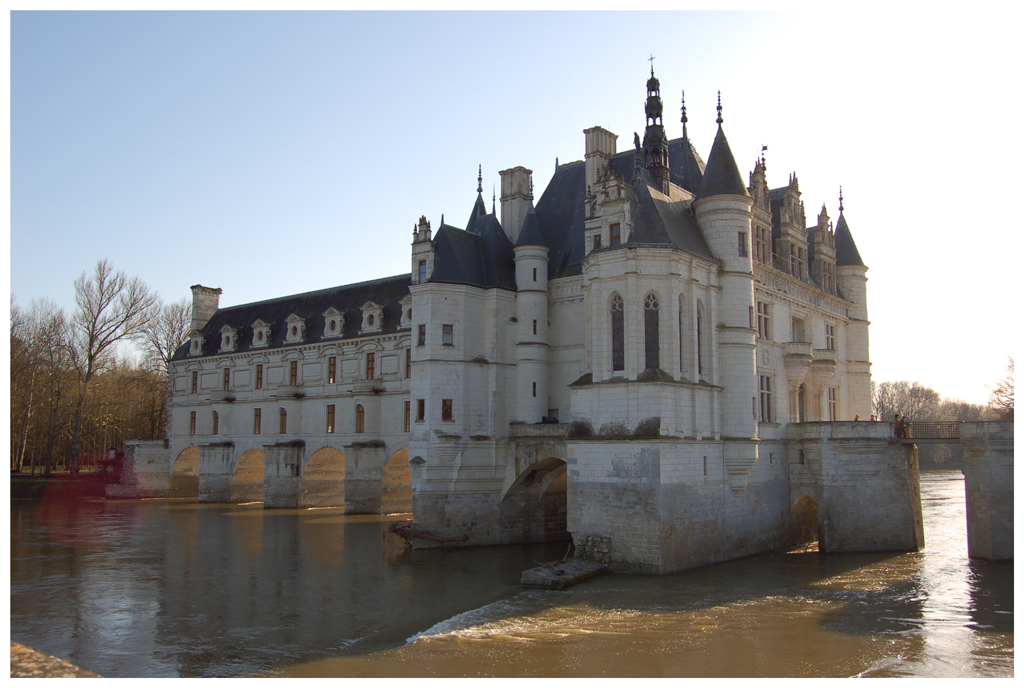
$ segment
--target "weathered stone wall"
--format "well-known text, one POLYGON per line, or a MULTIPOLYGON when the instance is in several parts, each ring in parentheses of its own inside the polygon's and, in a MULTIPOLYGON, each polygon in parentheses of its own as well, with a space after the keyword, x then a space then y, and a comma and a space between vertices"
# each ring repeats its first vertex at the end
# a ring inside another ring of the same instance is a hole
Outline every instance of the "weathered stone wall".
POLYGON ((204 445, 200 446, 200 468, 198 501, 212 503, 231 503, 231 482, 234 465, 233 457, 234 449, 234 444, 230 442, 223 442, 204 445))
POLYGON ((815 422, 789 426, 791 503, 805 493, 818 503, 820 548, 828 552, 877 551, 913 551, 923 548, 924 540, 916 446, 903 444, 891 436, 891 426, 881 423, 859 422, 815 422))
POLYGON ((997 561, 1013 561, 1013 487, 1013 422, 982 422, 978 423, 962 423, 960 430, 967 506, 968 548, 970 557, 997 561))
POLYGON ((382 505, 382 482, 384 465, 387 459, 384 443, 375 442, 358 442, 344 447, 346 460, 344 493, 346 513, 365 513, 380 514, 382 505))
POLYGON ((171 456, 169 446, 162 440, 145 441, 139 440, 127 440, 125 444, 125 454, 120 483, 108 485, 106 489, 106 496, 114 498, 150 498, 171 496, 171 456))
POLYGON ((299 480, 305 452, 305 442, 299 441, 283 442, 265 446, 263 501, 265 508, 295 508, 299 506, 299 480))

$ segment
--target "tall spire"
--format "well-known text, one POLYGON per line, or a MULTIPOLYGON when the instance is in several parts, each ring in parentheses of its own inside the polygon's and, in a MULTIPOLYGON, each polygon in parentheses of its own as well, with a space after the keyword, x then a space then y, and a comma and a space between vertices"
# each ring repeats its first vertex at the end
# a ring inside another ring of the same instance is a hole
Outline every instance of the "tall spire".
POLYGON ((717 112, 718 114, 716 122, 720 125, 723 123, 722 112, 721 97, 721 93, 719 89, 718 93, 718 97, 717 112))
POLYGON ((662 117, 663 111, 663 104, 660 95, 660 83, 654 75, 652 55, 651 76, 647 83, 647 97, 645 105, 646 123, 645 135, 643 141, 643 159, 644 167, 649 171, 655 182, 655 186, 663 193, 668 194, 670 177, 668 140, 664 130, 662 117))
POLYGON ((482 193, 482 165, 478 165, 478 187, 477 189, 478 193, 482 193))
POLYGON ((685 91, 682 91, 681 104, 682 137, 685 139, 687 138, 686 126, 688 119, 687 120, 685 101, 685 91))
POLYGON ((841 215, 842 213, 844 208, 843 207, 843 199, 842 188, 840 185, 839 190, 839 209, 841 215))

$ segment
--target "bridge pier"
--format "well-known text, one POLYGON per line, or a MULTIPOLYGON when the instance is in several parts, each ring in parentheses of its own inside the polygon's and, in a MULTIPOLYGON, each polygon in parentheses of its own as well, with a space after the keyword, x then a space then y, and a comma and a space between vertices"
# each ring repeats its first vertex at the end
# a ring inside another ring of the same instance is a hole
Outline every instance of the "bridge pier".
POLYGON ((995 561, 1013 561, 1013 537, 1013 422, 978 422, 962 424, 960 429, 967 508, 968 550, 970 557, 995 561))
POLYGON ((271 445, 264 445, 265 458, 263 503, 265 508, 295 508, 299 507, 300 477, 305 450, 305 443, 300 440, 286 442, 282 442, 271 445))
POLYGON ((198 501, 209 503, 229 503, 231 499, 232 463, 234 448, 234 443, 230 442, 205 444, 199 447, 200 455, 200 467, 198 493, 198 501))
POLYGON ((345 480, 344 491, 345 513, 381 514, 382 505, 382 490, 383 468, 386 461, 385 451, 387 446, 381 441, 365 441, 345 446, 345 480))

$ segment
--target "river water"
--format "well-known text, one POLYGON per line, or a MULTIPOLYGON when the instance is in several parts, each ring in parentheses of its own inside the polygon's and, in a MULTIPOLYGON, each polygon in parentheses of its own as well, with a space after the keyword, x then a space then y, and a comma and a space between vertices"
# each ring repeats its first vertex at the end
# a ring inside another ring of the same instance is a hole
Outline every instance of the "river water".
POLYGON ((526 590, 517 585, 522 570, 565 555, 566 543, 406 552, 385 531, 393 517, 346 515, 339 509, 264 510, 259 506, 212 505, 176 500, 11 503, 11 638, 104 676, 595 676, 794 677, 909 676, 1013 676, 1013 566, 967 559, 963 477, 958 470, 922 473, 926 551, 906 554, 772 553, 669 576, 604 575, 564 591, 526 590))

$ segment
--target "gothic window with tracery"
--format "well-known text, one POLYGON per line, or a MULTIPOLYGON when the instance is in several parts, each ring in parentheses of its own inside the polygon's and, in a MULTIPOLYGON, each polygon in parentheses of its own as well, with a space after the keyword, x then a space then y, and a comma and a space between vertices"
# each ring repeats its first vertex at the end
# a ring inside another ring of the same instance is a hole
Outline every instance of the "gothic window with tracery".
POLYGON ((611 300, 612 357, 612 367, 613 371, 624 371, 624 304, 620 295, 614 294, 611 300))
POLYGON ((660 368, 659 351, 659 304, 657 295, 652 292, 646 296, 644 306, 645 355, 645 369, 660 368))

